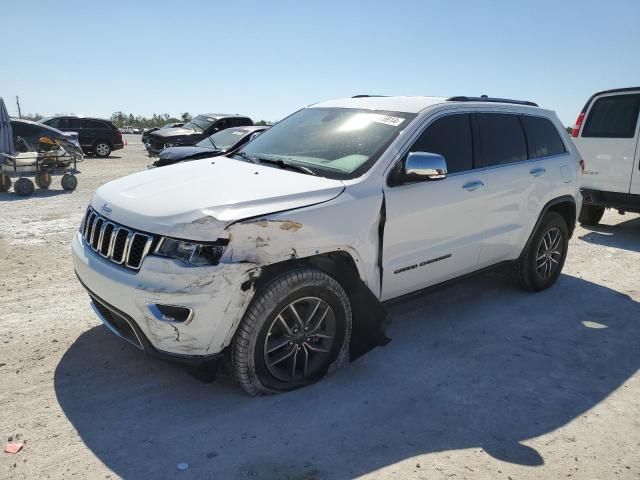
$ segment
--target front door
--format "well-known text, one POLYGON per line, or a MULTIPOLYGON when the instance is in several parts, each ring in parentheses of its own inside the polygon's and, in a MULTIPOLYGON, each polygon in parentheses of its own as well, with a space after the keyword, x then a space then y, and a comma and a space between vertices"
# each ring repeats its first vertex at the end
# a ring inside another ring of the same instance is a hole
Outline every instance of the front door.
POLYGON ((383 275, 381 300, 386 300, 427 287, 470 272, 476 269, 483 235, 486 189, 486 175, 483 171, 474 169, 474 154, 470 116, 466 114, 450 114, 432 120, 395 168, 401 171, 408 153, 415 151, 435 153, 444 156, 448 167, 448 175, 445 179, 414 183, 397 182, 384 188, 386 211, 386 221, 384 230, 382 263, 383 275))

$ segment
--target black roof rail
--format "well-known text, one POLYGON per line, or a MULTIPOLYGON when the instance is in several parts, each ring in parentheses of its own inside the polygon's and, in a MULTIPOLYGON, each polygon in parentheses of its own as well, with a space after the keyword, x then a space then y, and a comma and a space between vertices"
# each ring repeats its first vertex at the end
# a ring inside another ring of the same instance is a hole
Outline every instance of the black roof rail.
POLYGON ((530 101, 509 99, 501 98, 490 97, 483 95, 479 97, 461 96, 456 96, 447 98, 447 101, 474 102, 482 102, 501 103, 505 103, 538 107, 538 104, 530 101))
POLYGON ((386 97, 386 95, 375 95, 363 94, 359 94, 351 97, 352 98, 360 98, 377 97, 386 97))

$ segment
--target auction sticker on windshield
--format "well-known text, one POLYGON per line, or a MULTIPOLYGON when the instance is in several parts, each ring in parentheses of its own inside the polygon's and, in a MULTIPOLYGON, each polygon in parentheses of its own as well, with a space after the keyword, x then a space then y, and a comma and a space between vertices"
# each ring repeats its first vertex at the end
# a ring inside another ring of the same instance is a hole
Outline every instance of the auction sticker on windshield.
POLYGON ((370 119, 375 122, 397 127, 406 120, 403 118, 391 116, 376 114, 372 114, 370 119))

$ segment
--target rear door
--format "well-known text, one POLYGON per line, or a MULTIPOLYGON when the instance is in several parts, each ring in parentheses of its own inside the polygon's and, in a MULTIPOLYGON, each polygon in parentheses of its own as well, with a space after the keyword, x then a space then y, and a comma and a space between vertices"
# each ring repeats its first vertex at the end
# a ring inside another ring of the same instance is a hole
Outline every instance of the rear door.
POLYGON ((545 157, 529 159, 526 136, 521 115, 509 113, 485 112, 475 114, 475 127, 480 141, 481 163, 487 174, 487 209, 484 226, 485 234, 478 267, 484 267, 508 260, 516 259, 520 254, 524 238, 528 236, 551 189, 550 175, 551 170, 545 157))
POLYGON ((448 174, 446 179, 384 186, 386 221, 384 231, 382 300, 389 299, 439 283, 476 270, 482 241, 486 199, 486 173, 474 168, 474 151, 470 115, 466 113, 450 113, 432 120, 404 154, 394 168, 402 169, 408 153, 416 151, 435 153, 444 156, 447 162, 448 174))
POLYGON ((592 103, 586 113, 585 120, 578 138, 574 139, 576 145, 585 162, 585 168, 582 184, 582 188, 621 193, 640 193, 640 181, 638 171, 637 151, 638 135, 638 114, 640 110, 640 93, 610 93, 598 97, 592 103))
MULTIPOLYGON (((78 139, 81 146, 85 147, 92 146, 93 142, 88 140, 82 127, 82 119, 78 118, 70 117, 65 119, 65 126, 61 130, 69 132, 74 132, 78 134, 78 139)), ((63 121, 61 120, 61 126, 63 121)))

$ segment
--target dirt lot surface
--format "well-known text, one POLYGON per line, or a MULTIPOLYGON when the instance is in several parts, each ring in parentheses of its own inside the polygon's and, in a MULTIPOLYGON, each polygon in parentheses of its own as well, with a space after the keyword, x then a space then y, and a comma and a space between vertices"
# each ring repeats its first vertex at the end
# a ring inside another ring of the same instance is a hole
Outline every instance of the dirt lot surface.
POLYGON ((128 135, 129 145, 108 159, 88 158, 81 166, 78 191, 68 195, 55 183, 51 191, 37 191, 27 200, 10 193, 0 193, 0 441, 25 443, 18 454, 0 453, 0 477, 9 479, 76 478, 346 479, 354 477, 412 479, 521 479, 525 478, 640 479, 640 217, 607 212, 601 227, 576 229, 564 273, 555 287, 538 295, 520 292, 499 274, 486 274, 392 307, 391 343, 371 352, 319 384, 287 395, 248 398, 224 376, 212 384, 201 383, 179 367, 149 358, 107 331, 91 311, 87 296, 76 280, 71 263, 69 243, 93 191, 106 181, 143 169, 148 162, 138 138, 128 135), (189 464, 185 472, 177 469, 180 462, 189 464))

